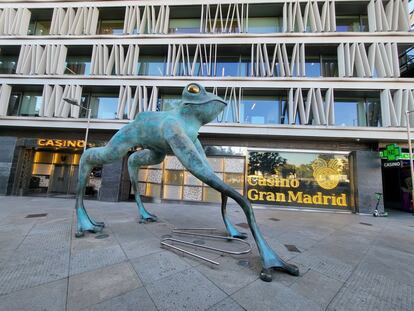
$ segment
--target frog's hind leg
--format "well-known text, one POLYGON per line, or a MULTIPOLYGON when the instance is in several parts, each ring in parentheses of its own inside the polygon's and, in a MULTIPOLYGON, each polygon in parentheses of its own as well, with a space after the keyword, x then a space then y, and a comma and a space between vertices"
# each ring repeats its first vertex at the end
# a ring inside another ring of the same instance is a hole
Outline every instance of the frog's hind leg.
POLYGON ((227 211, 226 207, 227 203, 227 199, 228 197, 224 194, 222 194, 222 198, 221 211, 223 220, 227 231, 230 236, 234 238, 246 239, 247 238, 247 234, 243 232, 239 232, 230 221, 227 216, 227 211))
POLYGON ((144 222, 149 221, 157 221, 157 217, 146 210, 141 200, 140 196, 138 174, 139 176, 139 168, 142 166, 160 164, 164 159, 166 154, 156 152, 148 149, 143 149, 145 150, 140 150, 130 155, 128 159, 128 170, 132 186, 134 190, 135 196, 135 200, 137 204, 140 220, 140 221, 144 222))
POLYGON ((76 201, 76 206, 75 206, 77 221, 77 231, 75 235, 77 237, 81 237, 84 235, 84 231, 96 232, 100 232, 104 226, 104 222, 97 222, 92 219, 88 214, 84 206, 83 200, 88 179, 93 168, 94 164, 90 163, 87 159, 89 154, 95 153, 97 148, 93 148, 85 151, 81 158, 79 168, 78 175, 78 179, 76 201))
POLYGON ((124 133, 118 132, 105 147, 92 148, 85 151, 82 156, 79 165, 78 180, 76 198, 77 231, 75 235, 77 237, 83 236, 85 231, 96 232, 100 232, 104 226, 104 223, 95 221, 89 216, 85 209, 83 201, 85 190, 90 173, 93 167, 112 162, 123 157, 128 151, 132 144, 125 138, 129 138, 124 133))

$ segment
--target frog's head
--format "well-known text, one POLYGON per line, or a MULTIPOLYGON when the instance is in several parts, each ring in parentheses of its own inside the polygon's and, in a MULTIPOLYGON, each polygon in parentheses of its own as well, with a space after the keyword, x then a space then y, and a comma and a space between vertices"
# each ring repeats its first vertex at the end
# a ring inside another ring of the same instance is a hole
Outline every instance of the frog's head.
POLYGON ((224 100, 217 96, 212 93, 208 92, 200 85, 195 83, 191 83, 183 89, 182 100, 180 107, 181 111, 186 114, 189 114, 197 118, 202 124, 206 124, 214 120, 223 110, 227 104, 224 100))

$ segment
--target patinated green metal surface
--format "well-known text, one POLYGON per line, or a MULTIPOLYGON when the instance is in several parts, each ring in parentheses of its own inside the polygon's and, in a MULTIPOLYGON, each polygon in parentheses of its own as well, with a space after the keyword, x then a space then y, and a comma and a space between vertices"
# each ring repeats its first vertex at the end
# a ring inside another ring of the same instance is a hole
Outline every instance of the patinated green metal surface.
POLYGON ((198 138, 198 132, 201 126, 214 120, 227 105, 220 97, 208 92, 200 85, 194 83, 189 85, 184 89, 181 102, 172 110, 159 112, 143 112, 137 115, 134 121, 120 129, 112 138, 106 146, 88 149, 81 157, 79 171, 76 204, 77 226, 76 237, 82 237, 85 231, 98 232, 104 227, 104 223, 95 221, 87 214, 83 203, 83 199, 88 177, 93 167, 114 161, 125 156, 131 148, 138 147, 142 149, 131 154, 128 160, 128 169, 135 194, 135 200, 137 204, 140 216, 143 221, 157 221, 156 216, 149 213, 145 208, 140 198, 138 186, 138 171, 140 166, 154 165, 162 162, 167 153, 173 153, 180 160, 184 167, 200 180, 222 193, 222 216, 229 235, 233 237, 246 238, 245 234, 240 233, 229 220, 226 214, 226 207, 227 197, 230 197, 238 203, 243 210, 261 256, 263 267, 261 278, 266 281, 271 281, 270 268, 276 268, 281 269, 293 275, 300 274, 297 267, 282 260, 271 248, 265 240, 256 223, 255 217, 250 203, 247 199, 215 175, 207 160, 201 144, 198 138))

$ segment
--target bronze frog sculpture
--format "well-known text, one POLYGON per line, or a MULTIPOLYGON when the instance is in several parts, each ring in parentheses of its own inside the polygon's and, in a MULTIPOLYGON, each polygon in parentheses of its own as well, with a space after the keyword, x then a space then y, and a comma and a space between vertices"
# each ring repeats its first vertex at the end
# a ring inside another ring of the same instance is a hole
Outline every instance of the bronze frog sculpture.
POLYGON ((201 126, 213 121, 224 109, 227 103, 219 97, 206 91, 201 85, 191 83, 184 89, 181 102, 171 110, 156 112, 140 112, 133 121, 120 129, 104 147, 91 148, 86 150, 83 154, 80 161, 76 200, 77 229, 76 236, 79 237, 83 236, 85 231, 98 232, 104 227, 104 223, 95 221, 87 214, 83 202, 84 193, 89 175, 93 167, 114 161, 123 157, 133 148, 142 148, 130 155, 128 159, 128 169, 132 185, 135 192, 135 198, 141 219, 145 221, 156 221, 157 217, 146 210, 140 198, 138 186, 138 171, 141 166, 160 164, 168 152, 175 155, 186 169, 203 182, 218 191, 222 194, 222 215, 227 231, 231 237, 242 238, 247 237, 235 228, 226 215, 227 196, 231 198, 237 202, 245 214, 249 226, 258 247, 262 261, 263 269, 260 275, 261 279, 267 281, 272 281, 271 269, 275 268, 283 270, 293 275, 300 275, 297 267, 282 260, 271 248, 265 240, 257 225, 250 202, 243 196, 216 176, 210 166, 198 137, 198 132, 201 126))

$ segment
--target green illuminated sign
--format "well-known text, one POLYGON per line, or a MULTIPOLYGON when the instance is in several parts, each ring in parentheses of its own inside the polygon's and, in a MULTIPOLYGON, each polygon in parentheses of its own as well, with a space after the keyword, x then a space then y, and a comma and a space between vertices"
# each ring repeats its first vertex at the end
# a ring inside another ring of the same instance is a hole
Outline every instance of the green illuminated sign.
POLYGON ((410 157, 409 153, 403 153, 400 147, 395 144, 389 144, 391 145, 387 145, 386 149, 382 151, 380 151, 380 157, 389 161, 405 160, 409 160, 411 158, 410 157))

